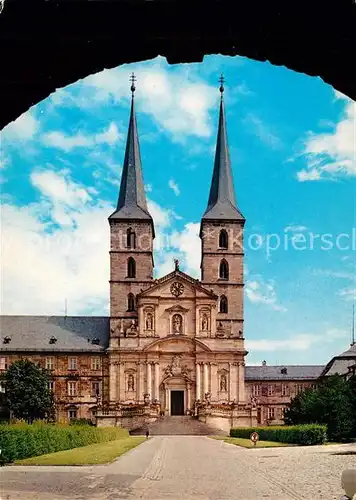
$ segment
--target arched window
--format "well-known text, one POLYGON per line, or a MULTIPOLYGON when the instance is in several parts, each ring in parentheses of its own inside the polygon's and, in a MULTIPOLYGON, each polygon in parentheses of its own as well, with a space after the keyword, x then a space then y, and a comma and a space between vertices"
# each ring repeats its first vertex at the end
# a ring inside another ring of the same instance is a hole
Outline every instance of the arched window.
POLYGON ((222 313, 227 313, 228 311, 228 300, 226 296, 224 295, 222 295, 220 299, 220 305, 219 312, 222 313))
POLYGON ((224 229, 223 228, 220 232, 219 237, 219 248, 227 249, 228 247, 228 234, 226 230, 224 229))
POLYGON ((135 278, 136 276, 136 263, 135 261, 131 256, 128 260, 128 268, 127 272, 128 278, 135 278))
POLYGON ((128 296, 128 305, 127 310, 130 311, 134 311, 135 309, 135 298, 133 294, 131 292, 128 296))
POLYGON ((136 248, 136 235, 134 231, 130 228, 128 228, 127 231, 127 247, 130 248, 136 248))
POLYGON ((219 274, 219 278, 222 279, 228 280, 229 278, 229 269, 227 261, 224 259, 223 259, 220 264, 219 274))

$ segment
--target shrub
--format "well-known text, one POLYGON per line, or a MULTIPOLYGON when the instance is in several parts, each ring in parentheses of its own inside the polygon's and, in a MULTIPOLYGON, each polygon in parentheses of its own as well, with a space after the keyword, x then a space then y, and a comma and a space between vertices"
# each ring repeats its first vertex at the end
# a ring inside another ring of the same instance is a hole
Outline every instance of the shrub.
POLYGON ((110 441, 117 439, 128 433, 125 430, 113 427, 103 428, 99 428, 87 425, 74 425, 76 426, 36 423, 31 425, 22 423, 20 424, 6 425, 0 425, 0 439, 1 459, 3 463, 8 463, 18 460, 48 453, 70 449, 96 443, 110 441))
POLYGON ((309 424, 306 425, 286 426, 250 427, 252 428, 232 428, 230 431, 230 436, 233 437, 245 438, 249 439, 252 432, 257 431, 261 440, 282 442, 303 445, 311 445, 322 444, 326 441, 327 435, 327 425, 309 424))

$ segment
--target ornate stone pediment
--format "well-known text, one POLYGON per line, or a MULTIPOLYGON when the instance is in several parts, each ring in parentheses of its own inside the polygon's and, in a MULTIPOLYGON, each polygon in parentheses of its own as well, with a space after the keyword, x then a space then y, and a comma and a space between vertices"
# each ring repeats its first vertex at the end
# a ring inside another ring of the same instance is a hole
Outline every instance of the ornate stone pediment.
POLYGON ((171 364, 167 366, 166 371, 165 369, 165 374, 170 377, 177 376, 186 376, 188 373, 187 367, 186 365, 182 366, 181 363, 181 354, 178 354, 173 356, 171 364))
POLYGON ((165 310, 166 312, 171 313, 185 313, 189 311, 189 309, 187 309, 178 304, 170 307, 165 310))

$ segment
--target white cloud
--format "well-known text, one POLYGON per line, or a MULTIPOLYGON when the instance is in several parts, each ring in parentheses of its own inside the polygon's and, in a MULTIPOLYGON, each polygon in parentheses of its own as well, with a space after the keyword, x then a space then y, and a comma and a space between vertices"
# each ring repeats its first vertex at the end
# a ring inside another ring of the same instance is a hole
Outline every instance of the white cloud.
POLYGON ((129 76, 133 69, 137 75, 136 102, 137 111, 149 114, 161 130, 172 135, 175 140, 181 141, 187 136, 209 137, 212 132, 210 114, 212 110, 216 113, 218 94, 216 87, 210 86, 200 79, 197 75, 183 67, 172 72, 168 68, 165 60, 161 56, 148 63, 137 64, 103 71, 89 76, 80 82, 64 90, 59 90, 51 96, 51 103, 55 106, 78 106, 92 111, 96 104, 101 106, 108 101, 119 103, 130 100, 129 81, 129 76))
POLYGON ((4 314, 63 314, 64 301, 67 297, 69 314, 99 314, 108 310, 109 248, 109 227, 106 220, 112 207, 103 203, 92 206, 88 192, 63 175, 52 172, 34 172, 31 177, 33 186, 39 190, 43 196, 40 202, 19 208, 6 202, 2 207, 2 236, 1 240, 2 272, 1 309, 4 314))
POLYGON ((269 125, 263 122, 259 117, 252 113, 249 113, 246 117, 244 121, 249 127, 252 133, 258 137, 265 144, 273 149, 279 149, 283 146, 280 138, 274 133, 272 131, 269 125))
POLYGON ((339 291, 338 295, 348 301, 356 301, 356 287, 348 287, 350 288, 345 288, 339 291))
POLYGON ((287 226, 286 226, 284 230, 286 233, 287 231, 294 232, 302 232, 307 230, 308 229, 306 226, 295 224, 291 224, 287 226))
POLYGON ((268 280, 266 283, 261 276, 257 275, 248 279, 245 285, 245 292, 246 296, 251 302, 256 303, 261 303, 266 305, 277 311, 286 312, 287 310, 285 307, 281 306, 278 302, 276 291, 276 286, 274 280, 268 280))
POLYGON ((254 340, 250 339, 246 339, 245 344, 246 348, 252 351, 272 352, 277 351, 306 351, 310 349, 315 345, 320 345, 321 342, 334 342, 337 340, 341 342, 343 339, 347 339, 349 335, 347 331, 338 329, 328 329, 323 332, 316 334, 315 333, 309 334, 297 334, 285 339, 270 339, 270 338, 254 340))
POLYGON ((356 103, 347 98, 338 92, 335 97, 341 98, 346 101, 343 115, 339 121, 334 126, 334 131, 330 133, 324 133, 318 134, 310 133, 304 144, 304 153, 307 164, 307 168, 297 172, 297 177, 299 181, 316 181, 324 179, 334 179, 341 176, 355 176, 356 174, 356 103))
POLYGON ((93 147, 96 145, 105 143, 111 145, 123 139, 123 135, 119 133, 116 124, 112 122, 106 131, 97 134, 89 135, 82 134, 80 132, 74 135, 67 135, 60 131, 52 131, 43 135, 42 139, 45 144, 68 152, 75 148, 86 147, 93 147))
POLYGON ((172 189, 176 196, 179 196, 180 194, 180 189, 177 183, 172 179, 170 179, 168 183, 168 186, 172 189))
MULTIPOLYGON (((68 171, 36 170, 30 176, 32 185, 40 195, 40 201, 22 207, 14 206, 11 202, 3 203, 1 217, 2 233, 0 253, 2 257, 1 266, 1 310, 3 314, 39 314, 58 315, 63 314, 64 302, 67 297, 68 314, 108 314, 109 246, 109 225, 106 219, 115 208, 107 203, 91 196, 94 190, 89 187, 84 187, 70 178, 68 171)), ((174 270, 173 258, 179 257, 185 270, 193 274, 199 271, 199 254, 200 242, 197 235, 199 224, 187 224, 181 232, 172 232, 173 223, 180 217, 172 210, 165 209, 150 199, 148 205, 155 224, 157 239, 161 238, 161 246, 155 249, 155 269, 159 277, 174 270)))
POLYGON ((4 128, 1 132, 1 138, 9 142, 19 141, 33 139, 39 130, 39 122, 33 115, 30 110, 19 117, 4 128))

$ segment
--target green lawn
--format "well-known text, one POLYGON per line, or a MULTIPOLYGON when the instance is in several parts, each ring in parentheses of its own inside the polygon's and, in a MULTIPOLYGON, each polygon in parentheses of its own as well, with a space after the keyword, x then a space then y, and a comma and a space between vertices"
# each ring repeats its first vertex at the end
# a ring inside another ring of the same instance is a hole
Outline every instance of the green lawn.
POLYGON ((256 447, 249 439, 220 436, 213 436, 213 439, 224 440, 226 443, 235 445, 247 448, 259 448, 280 447, 284 447, 293 446, 290 444, 278 442, 264 441, 258 441, 256 447))
POLYGON ((103 464, 111 462, 126 452, 145 441, 145 437, 141 436, 130 436, 118 440, 89 445, 87 446, 29 458, 14 462, 17 465, 84 465, 103 464))

